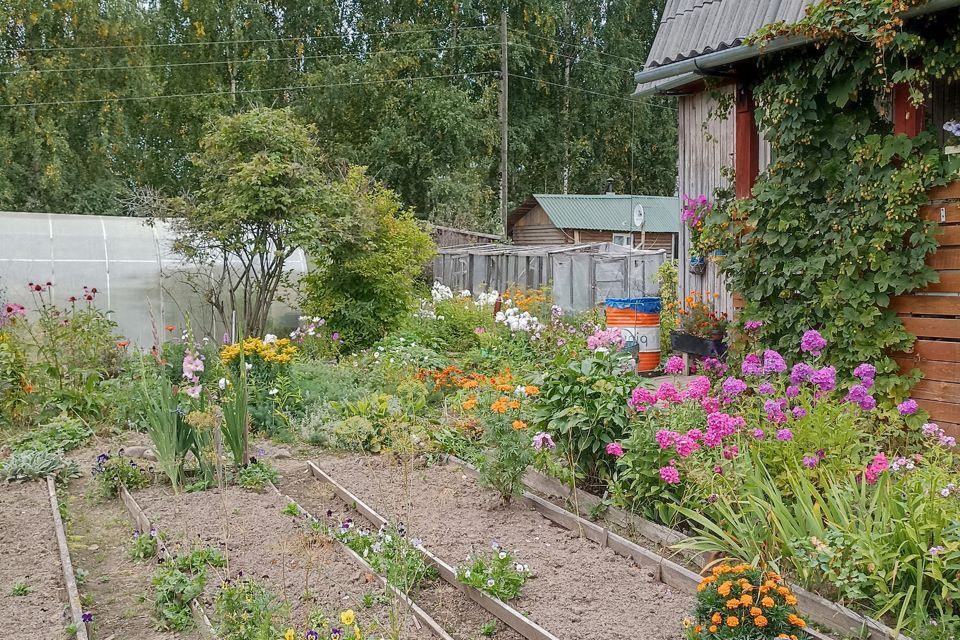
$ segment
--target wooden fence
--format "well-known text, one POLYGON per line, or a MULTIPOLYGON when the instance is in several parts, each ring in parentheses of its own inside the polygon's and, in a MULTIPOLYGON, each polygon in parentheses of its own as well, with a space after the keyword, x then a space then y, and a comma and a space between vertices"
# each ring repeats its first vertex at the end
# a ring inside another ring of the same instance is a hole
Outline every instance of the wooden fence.
POLYGON ((941 280, 921 291, 893 298, 890 305, 902 319, 906 329, 918 338, 911 351, 892 354, 900 365, 902 371, 906 373, 915 367, 923 373, 923 379, 913 388, 912 397, 931 415, 931 419, 955 437, 960 437, 960 179, 944 187, 930 191, 930 203, 921 209, 920 215, 936 222, 940 230, 937 251, 928 255, 927 264, 937 270, 941 280))

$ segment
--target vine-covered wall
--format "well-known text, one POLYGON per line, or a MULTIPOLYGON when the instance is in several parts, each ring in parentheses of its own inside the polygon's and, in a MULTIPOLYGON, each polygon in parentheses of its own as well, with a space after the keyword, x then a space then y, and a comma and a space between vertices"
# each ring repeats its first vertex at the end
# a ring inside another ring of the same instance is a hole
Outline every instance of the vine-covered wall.
POLYGON ((888 106, 893 88, 897 83, 909 83, 913 102, 923 102, 933 82, 956 80, 960 69, 960 43, 957 12, 916 19, 906 25, 897 17, 909 3, 886 0, 836 0, 818 5, 808 17, 796 25, 770 25, 755 40, 793 34, 811 37, 817 42, 816 49, 760 58, 760 79, 754 88, 759 128, 771 142, 773 162, 760 175, 751 197, 713 213, 711 224, 731 223, 723 266, 731 289, 743 295, 746 305, 741 317, 762 320, 765 342, 787 352, 795 349, 799 332, 818 327, 831 345, 830 359, 851 369, 864 360, 878 363, 880 388, 907 390, 907 381, 896 375, 897 366, 887 353, 908 348, 914 339, 889 307, 891 297, 921 288, 935 280, 936 273, 924 263, 928 253, 935 249, 934 224, 916 214, 932 187, 946 183, 958 164, 944 155, 936 135, 928 131, 914 138, 894 134, 888 106))

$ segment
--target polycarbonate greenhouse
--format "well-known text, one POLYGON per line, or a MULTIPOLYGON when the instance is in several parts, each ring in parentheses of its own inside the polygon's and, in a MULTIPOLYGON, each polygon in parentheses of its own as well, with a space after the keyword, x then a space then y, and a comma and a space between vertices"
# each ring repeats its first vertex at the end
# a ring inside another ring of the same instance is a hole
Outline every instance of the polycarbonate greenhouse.
MULTIPOLYGON (((0 212, 0 300, 23 304, 30 310, 35 304, 27 282, 53 282, 54 303, 66 306, 68 297, 81 295, 84 286, 97 287, 98 294, 95 304, 108 311, 119 327, 118 332, 137 345, 148 346, 154 343, 154 334, 162 341, 166 336, 165 326, 183 327, 188 320, 195 335, 219 339, 228 328, 222 326, 211 306, 201 300, 187 282, 201 272, 187 264, 171 249, 172 237, 169 225, 161 222, 150 226, 141 218, 88 215, 0 212)), ((296 313, 284 304, 275 303, 271 313, 271 325, 289 327, 296 324, 296 313)), ((306 271, 306 257, 299 249, 287 263, 295 278, 306 271)))

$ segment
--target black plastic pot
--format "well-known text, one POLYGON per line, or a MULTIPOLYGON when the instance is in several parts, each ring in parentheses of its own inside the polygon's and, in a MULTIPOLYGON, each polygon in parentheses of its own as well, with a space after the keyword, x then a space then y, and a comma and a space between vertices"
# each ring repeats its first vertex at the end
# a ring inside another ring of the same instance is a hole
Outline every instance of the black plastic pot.
POLYGON ((672 350, 681 353, 686 353, 706 357, 711 357, 720 358, 727 352, 727 344, 721 339, 717 340, 704 338, 676 331, 671 331, 670 336, 672 350))

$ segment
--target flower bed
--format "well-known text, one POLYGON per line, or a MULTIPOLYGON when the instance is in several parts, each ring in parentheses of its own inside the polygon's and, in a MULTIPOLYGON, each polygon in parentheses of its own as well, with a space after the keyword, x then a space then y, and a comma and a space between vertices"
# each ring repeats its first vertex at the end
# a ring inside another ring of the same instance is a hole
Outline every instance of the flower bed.
POLYGON ((490 509, 494 495, 480 491, 473 481, 444 467, 428 467, 404 476, 402 470, 375 458, 351 460, 325 457, 319 462, 357 495, 370 500, 372 506, 388 518, 404 521, 414 534, 434 542, 427 546, 443 558, 466 558, 469 554, 486 548, 494 541, 513 552, 518 561, 529 566, 531 574, 516 605, 558 637, 607 638, 682 638, 678 622, 691 607, 690 597, 653 580, 648 572, 628 564, 609 550, 604 551, 573 534, 556 530, 531 509, 517 503, 506 509, 490 509), (618 624, 601 628, 591 623, 591 619, 618 619, 618 624))

